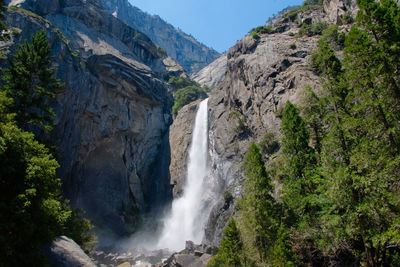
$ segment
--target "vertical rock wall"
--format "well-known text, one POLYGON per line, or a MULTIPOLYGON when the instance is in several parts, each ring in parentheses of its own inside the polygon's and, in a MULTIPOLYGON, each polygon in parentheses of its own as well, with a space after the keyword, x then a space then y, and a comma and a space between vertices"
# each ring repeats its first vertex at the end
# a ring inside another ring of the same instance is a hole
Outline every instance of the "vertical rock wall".
POLYGON ((58 174, 63 182, 64 191, 74 207, 83 208, 98 230, 113 235, 123 235, 133 232, 139 226, 141 214, 167 203, 172 197, 169 178, 169 126, 172 121, 170 113, 172 101, 168 86, 161 77, 169 72, 163 64, 164 56, 148 38, 111 15, 94 0, 68 0, 60 1, 28 0, 19 2, 21 6, 39 14, 42 18, 20 11, 8 11, 6 18, 7 26, 20 28, 23 32, 13 38, 14 44, 8 48, 14 52, 18 44, 40 29, 45 28, 51 45, 57 77, 65 83, 65 88, 57 93, 57 99, 52 103, 56 116, 56 125, 51 137, 58 148, 60 168, 58 174))

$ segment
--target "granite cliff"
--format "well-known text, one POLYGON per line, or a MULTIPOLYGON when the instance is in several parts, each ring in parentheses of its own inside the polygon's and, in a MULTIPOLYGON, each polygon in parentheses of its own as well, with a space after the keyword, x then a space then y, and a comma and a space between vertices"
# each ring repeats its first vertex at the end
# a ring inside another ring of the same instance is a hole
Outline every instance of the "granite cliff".
MULTIPOLYGON (((222 185, 221 196, 220 200, 213 208, 206 226, 204 243, 212 245, 218 245, 227 220, 235 213, 235 199, 240 197, 242 191, 243 175, 241 169, 241 162, 251 142, 260 142, 266 133, 273 133, 278 140, 280 136, 280 113, 288 100, 298 104, 305 87, 309 86, 318 91, 321 87, 319 77, 309 66, 312 52, 316 47, 319 36, 296 36, 304 24, 309 25, 318 23, 337 24, 343 24, 342 20, 344 13, 355 15, 357 10, 354 1, 326 0, 323 5, 298 12, 293 12, 291 16, 281 16, 267 22, 274 22, 275 33, 256 36, 246 36, 235 45, 229 51, 214 62, 197 73, 190 75, 193 79, 212 88, 209 98, 210 155, 212 159, 212 172, 219 180, 218 186, 222 185)), ((185 108, 186 115, 179 114, 173 123, 172 129, 177 133, 183 131, 190 135, 189 129, 179 127, 182 123, 186 124, 193 119, 192 108, 185 108)), ((176 164, 171 166, 171 174, 183 168, 183 159, 187 158, 182 154, 176 164)), ((186 148, 185 139, 178 145, 186 148)), ((345 31, 350 27, 345 25, 341 29, 345 31)), ((176 188, 181 188, 178 181, 176 188)))
POLYGON ((216 86, 218 82, 220 82, 223 78, 225 74, 226 70, 227 62, 227 58, 226 53, 225 53, 211 63, 210 64, 199 71, 191 75, 190 78, 195 81, 202 85, 212 88, 216 86))
POLYGON ((169 179, 169 126, 172 121, 170 111, 173 99, 169 92, 169 87, 161 78, 167 74, 176 74, 180 69, 143 34, 115 18, 95 0, 73 0, 63 1, 28 0, 24 1, 12 1, 10 5, 17 4, 22 8, 10 8, 6 15, 6 24, 10 27, 19 28, 21 32, 12 37, 12 41, 3 45, 13 52, 19 43, 40 29, 45 29, 52 48, 52 54, 58 78, 65 82, 65 88, 57 94, 56 100, 52 103, 56 116, 56 125, 51 138, 59 149, 61 167, 58 171, 67 198, 71 200, 72 206, 82 208, 95 225, 98 231, 104 230, 111 234, 124 235, 136 230, 142 214, 167 202, 172 196, 169 179), (163 64, 167 60, 169 64, 163 64))
MULTIPOLYGON (((266 133, 273 133, 278 140, 280 136, 280 114, 288 99, 293 103, 299 103, 303 91, 308 85, 315 90, 321 89, 319 77, 310 67, 311 54, 316 47, 319 36, 295 36, 304 24, 324 23, 342 25, 343 14, 348 13, 354 15, 356 11, 355 1, 325 0, 323 6, 313 8, 296 13, 289 17, 283 17, 277 20, 274 26, 276 32, 272 34, 261 34, 261 36, 246 36, 227 52, 227 68, 224 78, 211 92, 209 101, 210 111, 210 131, 214 146, 210 148, 212 154, 217 155, 221 164, 214 165, 215 173, 220 173, 224 184, 224 190, 231 193, 234 199, 239 197, 242 191, 243 177, 241 169, 241 164, 243 157, 252 141, 259 143, 266 133)), ((222 230, 235 209, 235 202, 222 196, 220 201, 216 204, 211 213, 206 228, 205 243, 214 245, 218 244, 222 236, 222 230)), ((345 31, 350 27, 345 25, 341 29, 345 31)))
POLYGON ((153 16, 140 10, 136 7, 132 6, 127 0, 101 0, 102 5, 111 13, 122 21, 145 34, 156 44, 162 48, 165 49, 168 55, 177 61, 190 73, 196 72, 210 63, 220 56, 218 52, 200 43, 194 38, 175 28, 166 22, 158 16, 153 16))
MULTIPOLYGON (((16 4, 34 13, 17 8, 9 9, 6 18, 7 25, 23 30, 3 46, 12 51, 16 49, 16 45, 39 29, 45 28, 51 44, 58 78, 62 79, 66 85, 52 104, 56 113, 56 125, 52 138, 61 153, 59 174, 63 181, 65 193, 74 207, 81 207, 98 228, 117 235, 124 235, 137 230, 143 213, 160 208, 175 196, 181 195, 186 172, 187 152, 190 144, 192 127, 198 102, 191 103, 180 110, 171 127, 172 119, 170 111, 173 102, 169 86, 162 79, 167 75, 185 75, 183 68, 152 42, 146 35, 134 27, 148 27, 147 31, 167 34, 163 38, 173 41, 168 45, 159 44, 174 58, 192 72, 200 69, 200 65, 213 61, 219 55, 202 48, 193 48, 193 41, 175 30, 167 31, 160 30, 166 24, 162 20, 138 11, 126 1, 68 0, 47 1, 43 0, 13 0, 11 4, 16 4), (182 38, 189 42, 184 44, 182 38)), ((235 198, 240 197, 242 184, 241 161, 251 141, 259 142, 266 133, 271 132, 279 139, 280 113, 287 100, 297 104, 305 87, 320 88, 319 78, 309 67, 311 55, 317 44, 318 36, 294 37, 303 25, 324 22, 341 24, 342 15, 350 11, 353 15, 355 8, 353 1, 326 0, 323 6, 311 9, 278 19, 275 24, 276 33, 257 36, 246 36, 226 53, 191 78, 212 88, 209 101, 210 157, 212 175, 219 179, 215 187, 226 192, 212 210, 207 223, 204 242, 213 245, 218 245, 226 221, 235 211, 235 198)))

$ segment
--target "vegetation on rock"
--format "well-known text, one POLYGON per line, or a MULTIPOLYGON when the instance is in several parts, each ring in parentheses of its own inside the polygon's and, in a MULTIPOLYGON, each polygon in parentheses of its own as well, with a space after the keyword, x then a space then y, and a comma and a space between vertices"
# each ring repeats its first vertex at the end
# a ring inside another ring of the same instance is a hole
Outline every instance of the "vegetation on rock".
POLYGON ((168 83, 175 88, 176 92, 174 94, 174 104, 172 108, 172 113, 175 117, 179 110, 184 106, 198 99, 203 99, 207 98, 207 94, 206 90, 207 88, 201 86, 196 82, 186 78, 180 77, 174 77, 174 76, 170 78, 168 83))

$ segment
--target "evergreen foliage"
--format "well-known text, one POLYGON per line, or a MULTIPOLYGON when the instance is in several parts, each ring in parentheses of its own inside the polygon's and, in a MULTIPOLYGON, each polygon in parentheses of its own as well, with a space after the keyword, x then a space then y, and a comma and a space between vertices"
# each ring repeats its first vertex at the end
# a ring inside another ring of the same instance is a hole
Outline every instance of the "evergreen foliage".
POLYGON ((283 136, 282 143, 282 152, 285 157, 285 167, 288 178, 292 180, 297 180, 303 177, 306 172, 314 167, 315 157, 313 149, 308 145, 309 141, 309 135, 304 122, 294 105, 288 101, 284 110, 281 127, 281 132, 283 136))
POLYGON ((275 29, 270 25, 266 25, 264 26, 260 26, 253 28, 249 31, 249 34, 257 33, 258 34, 270 34, 275 33, 275 29))
POLYGON ((4 13, 7 9, 7 5, 6 7, 5 2, 4 0, 0 0, 0 30, 6 30, 7 28, 3 21, 4 17, 4 13))
POLYGON ((31 126, 37 127, 46 132, 51 131, 53 124, 52 120, 54 113, 49 105, 49 100, 55 97, 55 91, 59 89, 63 86, 58 79, 54 78, 54 70, 49 67, 51 61, 50 52, 50 46, 47 39, 45 31, 43 29, 31 37, 31 43, 26 42, 21 45, 10 61, 10 67, 6 70, 6 74, 4 78, 5 84, 4 89, 9 97, 14 100, 13 104, 10 108, 11 112, 16 114, 17 125, 21 128, 26 130, 31 126))
POLYGON ((243 169, 245 177, 244 188, 244 198, 241 200, 239 213, 241 218, 240 222, 247 236, 247 247, 254 246, 257 252, 258 261, 265 262, 269 254, 279 226, 278 213, 277 205, 272 195, 273 187, 269 176, 265 167, 263 158, 256 144, 252 143, 243 160, 243 169))
POLYGON ((239 230, 236 225, 236 221, 232 218, 228 223, 224 231, 223 235, 218 252, 210 261, 207 265, 209 267, 237 267, 244 266, 246 263, 244 259, 243 252, 243 244, 239 230))
POLYGON ((207 97, 207 93, 205 92, 203 88, 195 86, 188 86, 180 89, 175 92, 174 97, 175 102, 172 108, 172 113, 176 116, 179 109, 180 109, 184 106, 198 99, 204 99, 207 97))
POLYGON ((203 87, 198 83, 187 78, 181 77, 177 77, 173 76, 169 78, 168 83, 175 89, 174 98, 174 104, 172 108, 172 113, 175 117, 179 110, 184 106, 198 99, 204 99, 207 97, 207 93, 208 87, 203 87))
POLYGON ((270 132, 264 135, 262 139, 259 143, 258 145, 260 148, 260 152, 265 155, 267 154, 269 155, 279 150, 279 143, 274 134, 270 132))

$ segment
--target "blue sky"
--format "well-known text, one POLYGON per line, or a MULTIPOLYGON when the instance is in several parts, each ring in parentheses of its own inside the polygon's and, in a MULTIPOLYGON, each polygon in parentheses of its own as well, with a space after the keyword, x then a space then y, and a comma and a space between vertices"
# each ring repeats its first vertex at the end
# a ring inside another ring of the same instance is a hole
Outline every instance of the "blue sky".
POLYGON ((189 34, 193 35, 196 39, 220 52, 226 51, 245 35, 252 28, 260 25, 264 25, 267 19, 289 5, 300 5, 304 0, 204 0, 129 0, 132 4, 149 13, 154 15, 158 15, 169 23, 189 34))

